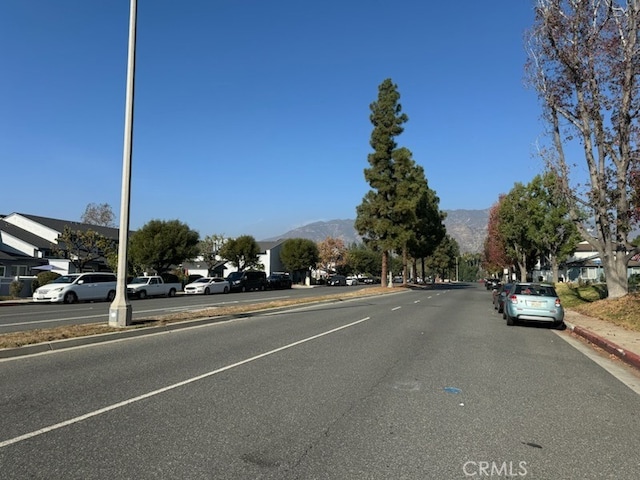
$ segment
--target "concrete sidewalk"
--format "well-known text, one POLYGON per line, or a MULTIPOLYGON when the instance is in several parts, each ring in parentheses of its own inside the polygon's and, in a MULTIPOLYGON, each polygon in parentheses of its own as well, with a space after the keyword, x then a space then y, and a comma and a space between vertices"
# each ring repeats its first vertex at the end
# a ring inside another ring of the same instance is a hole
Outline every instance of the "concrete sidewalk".
POLYGON ((589 317, 573 311, 565 311, 565 323, 572 334, 582 337, 592 344, 619 358, 626 363, 640 370, 640 332, 629 330, 625 328, 597 318, 589 317))

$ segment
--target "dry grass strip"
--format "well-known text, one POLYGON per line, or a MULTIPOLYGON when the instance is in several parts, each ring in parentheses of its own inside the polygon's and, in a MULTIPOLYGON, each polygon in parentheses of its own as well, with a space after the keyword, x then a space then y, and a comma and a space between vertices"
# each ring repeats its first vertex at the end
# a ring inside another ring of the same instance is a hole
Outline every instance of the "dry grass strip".
MULTIPOLYGON (((347 292, 338 292, 333 294, 295 299, 271 301, 253 304, 216 307, 193 311, 146 318, 142 320, 136 320, 134 325, 125 328, 129 329, 138 328, 146 328, 174 323, 214 317, 220 317, 267 310, 277 308, 331 301, 335 301, 359 297, 373 296, 383 294, 402 292, 403 287, 397 287, 392 288, 380 287, 354 290, 347 292)), ((110 327, 105 323, 94 323, 90 324, 75 325, 0 334, 0 348, 14 348, 28 345, 72 338, 122 331, 122 328, 110 327)))

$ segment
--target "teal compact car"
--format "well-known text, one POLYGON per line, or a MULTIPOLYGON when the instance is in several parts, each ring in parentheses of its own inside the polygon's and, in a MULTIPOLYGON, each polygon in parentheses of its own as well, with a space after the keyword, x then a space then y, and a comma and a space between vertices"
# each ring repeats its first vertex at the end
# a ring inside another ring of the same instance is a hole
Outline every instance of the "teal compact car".
POLYGON ((529 321, 532 322, 539 322, 551 324, 557 328, 562 327, 564 319, 564 311, 557 293, 552 285, 536 283, 513 283, 510 289, 506 294, 503 305, 503 317, 510 326, 529 321))

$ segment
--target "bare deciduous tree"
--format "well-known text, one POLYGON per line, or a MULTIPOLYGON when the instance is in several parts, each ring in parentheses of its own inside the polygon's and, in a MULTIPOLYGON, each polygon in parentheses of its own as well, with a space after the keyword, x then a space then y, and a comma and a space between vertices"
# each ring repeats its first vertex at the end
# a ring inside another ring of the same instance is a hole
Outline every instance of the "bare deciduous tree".
POLYGON ((81 217, 81 222, 94 225, 109 227, 115 227, 115 216, 110 205, 106 203, 102 204, 91 203, 86 206, 85 211, 81 217))
POLYGON ((544 117, 550 128, 552 147, 541 151, 550 169, 559 174, 563 194, 569 203, 572 217, 582 235, 599 253, 605 273, 609 298, 623 297, 628 291, 627 266, 629 259, 639 250, 628 243, 634 220, 633 189, 630 172, 637 171, 639 162, 638 144, 640 104, 638 78, 640 71, 640 52, 638 46, 640 14, 640 0, 617 1, 611 0, 537 0, 535 22, 529 38, 528 75, 542 102, 544 117), (575 145, 581 150, 587 165, 586 177, 580 178, 581 170, 572 158, 575 145))

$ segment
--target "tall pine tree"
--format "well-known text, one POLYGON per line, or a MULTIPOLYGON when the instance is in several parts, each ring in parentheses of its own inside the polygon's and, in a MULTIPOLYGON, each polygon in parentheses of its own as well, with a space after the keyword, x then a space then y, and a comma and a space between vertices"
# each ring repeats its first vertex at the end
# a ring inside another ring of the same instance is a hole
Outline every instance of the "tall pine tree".
POLYGON ((408 119, 399 102, 400 96, 396 85, 390 79, 386 79, 378 86, 378 99, 370 105, 370 120, 374 127, 370 139, 370 144, 374 152, 368 155, 369 168, 364 169, 365 178, 371 187, 357 208, 356 228, 367 244, 382 253, 382 261, 381 274, 383 283, 387 279, 389 252, 398 246, 399 227, 397 223, 396 198, 397 181, 395 169, 394 156, 397 146, 395 138, 403 132, 403 125, 408 119))

